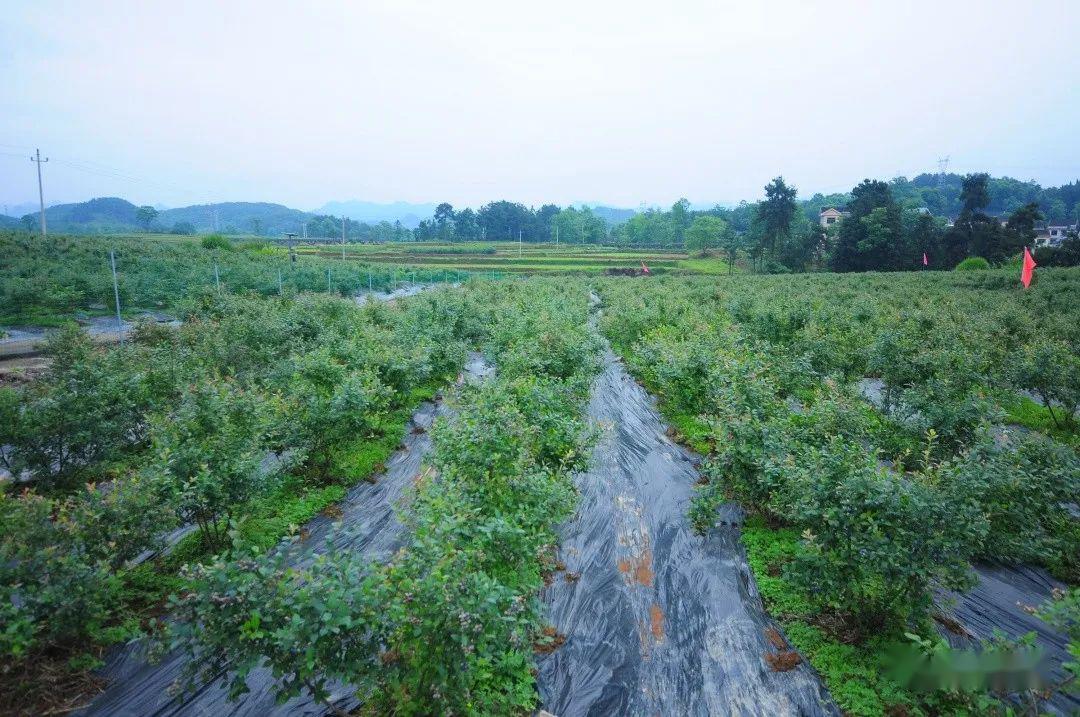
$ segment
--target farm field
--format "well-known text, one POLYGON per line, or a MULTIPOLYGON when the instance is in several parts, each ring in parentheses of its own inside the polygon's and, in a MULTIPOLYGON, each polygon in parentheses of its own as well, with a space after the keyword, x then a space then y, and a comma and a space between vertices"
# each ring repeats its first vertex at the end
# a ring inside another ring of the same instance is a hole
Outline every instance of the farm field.
MULTIPOLYGON (((641 270, 642 261, 653 273, 682 272, 718 273, 727 271, 727 264, 716 258, 693 259, 683 251, 624 249, 594 245, 543 244, 508 242, 463 242, 450 244, 408 243, 368 245, 354 244, 346 246, 346 257, 373 263, 399 265, 442 270, 446 268, 481 273, 493 271, 520 274, 555 272, 601 273, 609 269, 641 270)), ((340 246, 331 245, 303 246, 300 251, 328 258, 341 257, 340 246)))
POLYGON ((733 500, 746 511, 743 542, 766 609, 777 619, 791 645, 810 661, 846 714, 995 713, 1001 709, 988 694, 908 691, 888 675, 891 644, 907 641, 928 652, 952 647, 1035 645, 1048 660, 1043 685, 1056 687, 1038 708, 1056 714, 1076 713, 1077 585, 1080 580, 1080 462, 1077 437, 1080 390, 1080 271, 1061 270, 1042 274, 1039 285, 1023 292, 1011 273, 749 277, 721 283, 695 278, 632 282, 604 280, 596 285, 606 307, 601 326, 634 375, 654 392, 679 438, 706 457, 690 517, 706 536, 726 529, 733 500))
MULTIPOLYGON (((286 248, 259 241, 231 242, 223 240, 209 248, 202 246, 200 238, 167 236, 53 236, 46 239, 19 233, 0 233, 0 326, 55 326, 77 315, 110 315, 115 309, 109 251, 115 252, 121 307, 126 314, 165 310, 208 291, 251 292, 265 296, 306 291, 328 291, 342 296, 389 289, 405 275, 401 268, 389 263, 364 263, 344 269, 340 262, 302 254, 293 263, 286 248)), ((464 280, 466 274, 452 271, 420 272, 414 279, 427 282, 464 280)))
MULTIPOLYGON (((1031 703, 1055 715, 1075 711, 1068 650, 1076 651, 1080 473, 1080 269, 1051 269, 1022 291, 1012 271, 780 276, 534 276, 446 285, 386 303, 316 291, 191 291, 172 305, 178 325, 140 325, 124 346, 94 347, 85 332, 68 327, 50 340, 50 362, 37 379, 0 392, 0 463, 11 477, 0 488, 0 647, 10 666, 0 677, 0 701, 18 715, 77 708, 88 715, 266 713, 283 701, 285 713, 421 713, 524 714, 541 706, 552 713, 706 714, 752 703, 760 714, 867 715, 1004 714, 1005 706, 1031 703), (898 644, 914 655, 989 646, 1020 655, 1029 640, 1046 655, 1041 691, 922 690, 887 669, 898 644)), ((237 248, 229 269, 259 277, 260 265, 237 248)), ((42 285, 42 305, 63 309, 58 279, 42 285)), ((340 256, 301 260, 340 268, 340 256)))
POLYGON ((892 2, 588 3, 387 2, 103 3, 45 0, 4 5, 0 225, 0 717, 1080 717, 1080 136, 1066 120, 1078 114, 1075 54, 1018 41, 1080 29, 1080 1, 938 3, 929 12, 892 2))
POLYGON ((517 243, 399 244, 346 244, 346 261, 342 263, 340 245, 297 245, 295 263, 285 245, 253 237, 225 241, 211 249, 200 246, 201 238, 166 235, 56 236, 44 241, 24 234, 0 232, 0 251, 6 260, 0 267, 0 326, 55 326, 75 316, 106 316, 115 312, 109 252, 115 251, 122 312, 131 318, 150 310, 159 312, 205 291, 252 292, 267 296, 284 292, 328 291, 344 296, 391 289, 403 282, 425 284, 508 277, 538 273, 600 273, 609 269, 640 271, 643 262, 654 272, 727 273, 727 264, 716 258, 690 258, 679 252, 621 250, 613 248, 525 244, 519 259, 517 243))

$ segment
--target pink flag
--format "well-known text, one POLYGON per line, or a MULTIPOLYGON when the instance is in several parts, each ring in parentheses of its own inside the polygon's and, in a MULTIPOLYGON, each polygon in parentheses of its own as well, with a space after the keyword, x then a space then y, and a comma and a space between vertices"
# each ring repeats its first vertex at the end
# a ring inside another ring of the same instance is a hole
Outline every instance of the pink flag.
POLYGON ((642 269, 644 274, 650 274, 650 271, 643 261, 641 261, 641 263, 642 269))
POLYGON ((1033 276, 1034 270, 1037 265, 1033 257, 1026 246, 1024 252, 1023 264, 1021 278, 1021 282, 1025 289, 1029 287, 1033 276))
POLYGON ((926 253, 924 252, 922 256, 923 265, 928 267, 928 258, 926 253))

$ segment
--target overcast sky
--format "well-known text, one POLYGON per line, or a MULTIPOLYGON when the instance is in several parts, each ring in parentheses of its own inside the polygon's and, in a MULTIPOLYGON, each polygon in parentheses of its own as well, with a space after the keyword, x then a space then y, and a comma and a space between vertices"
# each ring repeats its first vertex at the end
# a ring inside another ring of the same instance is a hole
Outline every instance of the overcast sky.
POLYGON ((46 201, 75 201, 110 195, 173 206, 223 200, 269 200, 307 209, 332 199, 443 201, 473 206, 501 197, 528 203, 586 201, 613 205, 668 204, 684 195, 696 203, 758 198, 769 178, 781 173, 805 194, 845 190, 866 176, 885 178, 936 170, 938 158, 949 154, 954 171, 985 170, 1054 185, 1080 178, 1080 3, 1076 0, 782 1, 491 1, 357 0, 334 2, 0 0, 0 202, 36 201, 36 178, 27 153, 37 146, 53 160, 45 166, 46 201))

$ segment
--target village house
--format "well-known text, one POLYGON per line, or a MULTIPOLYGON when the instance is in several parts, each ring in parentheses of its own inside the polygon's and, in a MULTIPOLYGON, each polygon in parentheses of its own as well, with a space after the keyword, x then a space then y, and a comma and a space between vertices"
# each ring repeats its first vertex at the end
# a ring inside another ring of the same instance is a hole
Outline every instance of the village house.
POLYGON ((819 213, 819 221, 821 227, 826 228, 842 219, 851 213, 843 211, 835 207, 823 207, 819 213))
POLYGON ((1039 228, 1035 242, 1036 246, 1059 246, 1067 237, 1071 233, 1080 231, 1080 223, 1076 224, 1068 224, 1061 222, 1050 222, 1043 228, 1039 228))

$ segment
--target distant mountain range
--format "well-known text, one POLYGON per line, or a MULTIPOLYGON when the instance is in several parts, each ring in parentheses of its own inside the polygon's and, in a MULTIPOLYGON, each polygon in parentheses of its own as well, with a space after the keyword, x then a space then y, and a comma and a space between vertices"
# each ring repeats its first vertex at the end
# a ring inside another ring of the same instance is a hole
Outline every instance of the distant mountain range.
POLYGON ((410 229, 416 228, 421 220, 433 217, 437 203, 415 204, 406 202, 376 203, 357 200, 329 201, 318 209, 315 213, 337 216, 345 216, 350 219, 371 224, 383 221, 393 222, 400 221, 403 226, 410 229))
POLYGON ((251 233, 267 235, 278 235, 288 232, 301 233, 302 224, 313 215, 275 203, 229 202, 169 209, 161 212, 156 221, 168 229, 179 223, 189 223, 199 232, 221 231, 231 233, 251 233))
MULTIPOLYGON (((159 212, 152 225, 155 230, 169 231, 180 225, 188 224, 191 230, 201 233, 216 231, 247 234, 254 233, 271 236, 292 232, 300 233, 303 222, 314 215, 306 212, 271 203, 228 202, 168 209, 159 212)), ((143 229, 137 218, 138 207, 123 198, 105 197, 78 203, 58 204, 46 208, 46 220, 49 229, 59 233, 98 234, 133 231, 143 229)), ((21 219, 0 220, 0 226, 21 225, 29 229, 37 227, 38 215, 36 211, 22 215, 21 219)))
POLYGON ((4 205, 4 212, 1 216, 6 216, 17 219, 30 212, 37 212, 40 204, 32 202, 24 202, 24 203, 4 205))
POLYGON ((616 226, 627 221, 638 212, 636 210, 593 205, 585 203, 574 203, 578 207, 588 206, 593 214, 605 220, 609 227, 616 226))
MULTIPOLYGON (((234 234, 258 234, 266 236, 279 236, 287 232, 301 233, 304 221, 320 215, 346 216, 351 219, 370 224, 400 221, 405 228, 415 229, 421 220, 431 218, 437 205, 402 202, 380 203, 352 200, 329 202, 313 212, 306 212, 275 203, 255 202, 230 202, 200 205, 160 210, 151 227, 158 231, 170 231, 179 226, 197 233, 220 232, 234 234)), ((138 206, 122 198, 105 197, 77 203, 57 204, 46 208, 46 218, 49 230, 59 233, 88 234, 103 234, 143 230, 137 216, 138 206)), ((16 207, 20 210, 33 207, 16 218, 0 215, 0 229, 20 226, 33 230, 38 224, 37 208, 26 204, 16 207)), ((612 226, 622 223, 635 214, 635 210, 591 205, 592 211, 612 226)))

